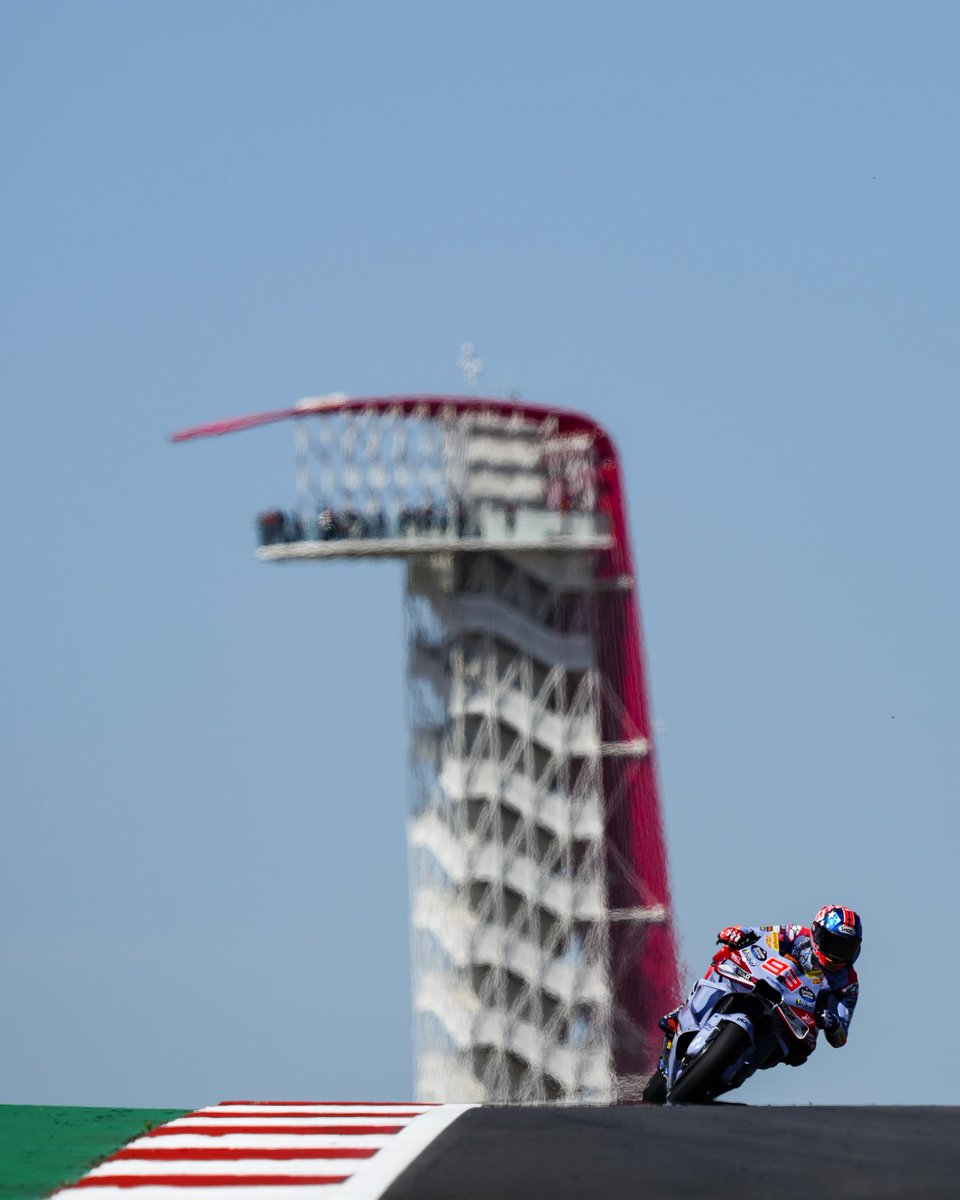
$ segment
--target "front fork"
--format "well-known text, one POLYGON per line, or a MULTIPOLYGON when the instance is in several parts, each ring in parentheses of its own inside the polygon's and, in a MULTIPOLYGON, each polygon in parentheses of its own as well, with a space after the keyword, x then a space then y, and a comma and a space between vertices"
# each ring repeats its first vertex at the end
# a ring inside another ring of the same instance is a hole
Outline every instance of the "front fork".
POLYGON ((658 1065, 658 1069, 665 1079, 668 1079, 668 1065, 670 1061, 670 1056, 676 1034, 672 1032, 668 1032, 665 1036, 658 1065))

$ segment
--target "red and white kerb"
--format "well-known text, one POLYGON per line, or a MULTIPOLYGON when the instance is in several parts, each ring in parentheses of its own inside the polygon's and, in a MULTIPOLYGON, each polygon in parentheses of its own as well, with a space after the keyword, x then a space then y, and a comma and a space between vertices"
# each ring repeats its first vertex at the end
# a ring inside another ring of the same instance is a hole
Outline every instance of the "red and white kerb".
POLYGON ((472 1105, 389 1104, 350 1102, 227 1102, 198 1110, 159 1127, 127 1144, 73 1185, 54 1194, 65 1200, 183 1200, 194 1197, 206 1200, 263 1200, 280 1196, 287 1200, 376 1200, 410 1163, 448 1126, 472 1105))

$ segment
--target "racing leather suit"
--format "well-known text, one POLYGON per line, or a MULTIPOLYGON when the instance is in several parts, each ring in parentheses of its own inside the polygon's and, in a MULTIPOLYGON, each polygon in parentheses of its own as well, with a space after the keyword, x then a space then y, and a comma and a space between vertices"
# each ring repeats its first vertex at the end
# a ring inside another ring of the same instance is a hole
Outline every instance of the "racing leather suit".
POLYGON ((833 1030, 823 1029, 824 1035, 831 1046, 838 1048, 846 1043, 850 1025, 859 994, 858 978, 854 966, 842 966, 835 970, 824 970, 813 952, 810 928, 795 924, 774 926, 732 926, 746 935, 755 935, 751 941, 761 941, 769 936, 777 942, 779 951, 796 959, 805 972, 815 977, 819 973, 823 974, 824 983, 818 994, 817 1015, 825 1011, 838 1017, 838 1023, 833 1030))

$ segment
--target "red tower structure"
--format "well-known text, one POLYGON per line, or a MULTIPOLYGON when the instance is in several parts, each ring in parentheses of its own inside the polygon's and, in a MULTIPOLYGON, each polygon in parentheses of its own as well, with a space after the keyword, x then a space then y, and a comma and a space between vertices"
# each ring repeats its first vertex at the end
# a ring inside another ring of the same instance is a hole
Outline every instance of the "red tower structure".
POLYGON ((272 561, 378 556, 406 559, 410 694, 412 699, 410 848, 418 1095, 427 1100, 635 1099, 656 1061, 658 1017, 678 1000, 678 970, 636 586, 620 463, 609 435, 586 415, 518 402, 451 396, 415 395, 371 398, 321 397, 281 410, 207 424, 174 435, 174 442, 224 434, 288 419, 296 422, 298 500, 295 508, 262 513, 260 557, 272 561))

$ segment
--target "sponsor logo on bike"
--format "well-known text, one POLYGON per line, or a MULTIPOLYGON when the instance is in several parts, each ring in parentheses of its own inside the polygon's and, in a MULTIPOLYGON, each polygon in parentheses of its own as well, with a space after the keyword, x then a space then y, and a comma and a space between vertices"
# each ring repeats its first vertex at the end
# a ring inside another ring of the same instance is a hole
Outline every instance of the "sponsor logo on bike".
POLYGON ((801 986, 799 993, 800 997, 808 1004, 814 1004, 816 997, 812 989, 807 986, 801 986))
POLYGON ((779 937, 777 932, 772 932, 767 934, 765 940, 768 947, 775 952, 779 952, 779 937))
POLYGON ((757 961, 764 961, 767 956, 766 951, 758 946, 753 948, 752 953, 754 957, 757 961))

